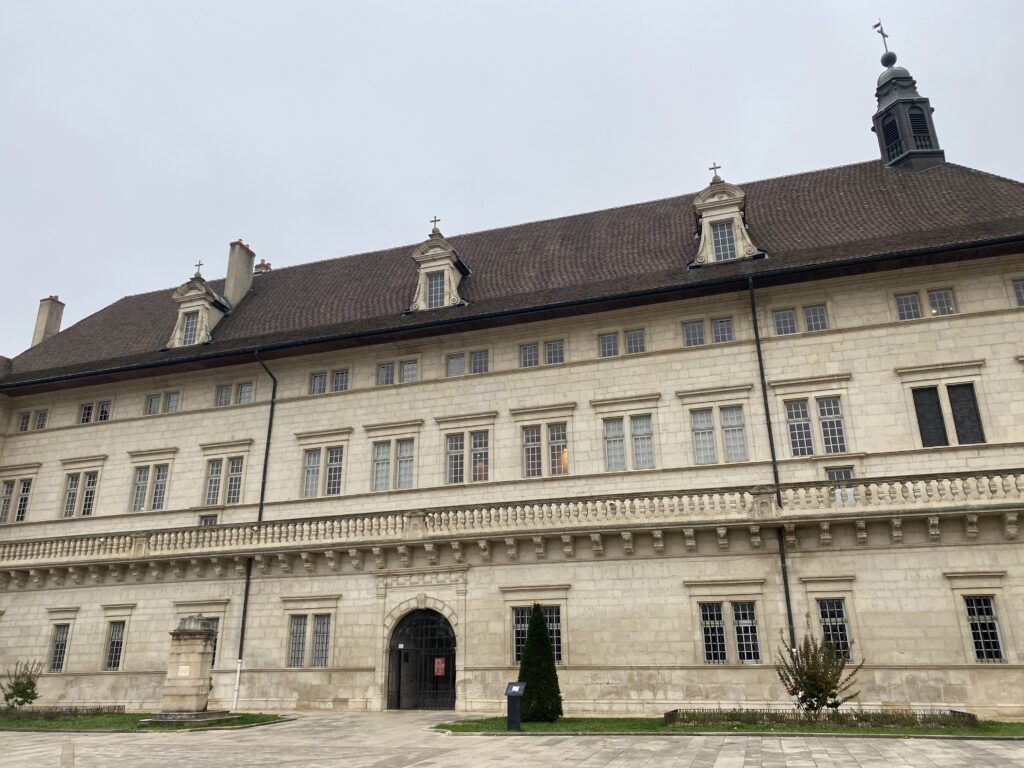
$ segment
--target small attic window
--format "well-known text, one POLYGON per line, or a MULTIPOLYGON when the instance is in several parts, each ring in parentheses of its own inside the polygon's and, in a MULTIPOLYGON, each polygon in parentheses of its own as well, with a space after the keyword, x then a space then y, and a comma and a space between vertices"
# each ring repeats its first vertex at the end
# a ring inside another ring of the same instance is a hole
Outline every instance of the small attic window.
POLYGON ((426 274, 427 286, 427 309, 433 309, 443 307, 445 303, 445 289, 444 282, 445 278, 444 273, 439 271, 426 274))
POLYGON ((722 261, 736 259, 736 246, 732 221, 714 223, 711 225, 713 242, 714 257, 715 261, 722 261))
POLYGON ((928 125, 927 119, 923 110, 918 107, 912 107, 909 111, 909 120, 914 139, 915 149, 932 149, 932 142, 928 125))
POLYGON ((185 312, 183 316, 182 326, 181 345, 186 346, 195 345, 197 341, 199 318, 199 311, 185 312))

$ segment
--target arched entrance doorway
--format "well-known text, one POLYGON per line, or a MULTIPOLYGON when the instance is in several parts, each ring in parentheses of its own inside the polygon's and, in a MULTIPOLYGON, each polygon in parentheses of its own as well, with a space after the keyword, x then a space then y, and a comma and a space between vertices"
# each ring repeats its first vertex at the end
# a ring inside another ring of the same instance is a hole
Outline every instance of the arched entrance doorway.
POLYGON ((388 709, 453 709, 455 702, 455 662, 456 640, 452 626, 442 614, 432 610, 415 610, 403 617, 392 632, 389 648, 388 709))

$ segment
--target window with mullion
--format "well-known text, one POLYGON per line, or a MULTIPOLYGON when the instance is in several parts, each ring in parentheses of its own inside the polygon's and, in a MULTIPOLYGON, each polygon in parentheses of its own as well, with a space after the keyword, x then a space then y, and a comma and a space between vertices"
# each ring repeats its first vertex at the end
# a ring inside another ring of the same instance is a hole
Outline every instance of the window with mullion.
POLYGON ((734 341, 734 336, 733 321, 732 317, 726 317, 722 318, 713 318, 711 321, 712 343, 722 343, 734 341))
POLYGON ((814 454, 813 439, 807 400, 786 401, 785 404, 792 456, 808 456, 814 454))
POLYGON ((564 342, 563 340, 546 341, 544 345, 545 351, 545 364, 548 365, 560 364, 564 362, 565 357, 564 342))
POLYGON ((646 351, 646 338, 645 329, 633 329, 625 331, 624 335, 625 347, 625 353, 629 355, 642 353, 646 351))
POLYGON ((825 453, 842 453, 847 451, 843 418, 840 400, 838 397, 826 397, 817 399, 819 422, 825 453))
POLYGON ((418 360, 405 360, 400 362, 399 375, 399 379, 400 383, 410 383, 418 380, 418 360))
POLYGON ((413 488, 414 440, 410 439, 401 439, 396 442, 396 471, 395 488, 400 489, 413 488))
POLYGON ((215 505, 219 503, 220 499, 221 478, 223 467, 223 459, 212 459, 208 461, 207 468, 206 496, 205 501, 206 505, 215 505))
POLYGON ((737 258, 735 239, 733 225, 733 221, 711 223, 712 242, 715 261, 723 261, 737 258))
POLYGON ((634 469, 650 469, 655 467, 655 459, 654 455, 652 419, 651 415, 635 415, 630 417, 633 452, 634 469))
POLYGON ((927 291, 932 316, 943 316, 957 314, 958 310, 954 292, 952 288, 945 289, 933 289, 927 291))
POLYGON ((745 424, 742 405, 724 406, 719 409, 719 414, 723 432, 725 460, 729 462, 740 461, 746 461, 748 457, 747 444, 745 434, 745 424))
POLYGON ((233 386, 229 384, 227 385, 220 385, 216 387, 215 396, 215 407, 225 407, 230 405, 232 401, 232 394, 233 386))
POLYGON ((721 602, 701 602, 699 606, 703 641, 704 661, 709 664, 727 664, 727 656, 723 607, 721 602))
POLYGON ((543 473, 541 427, 536 425, 522 427, 523 451, 523 471, 525 477, 541 477, 543 473))
POLYGON ((332 392, 345 391, 349 389, 349 369, 340 369, 332 372, 332 392))
POLYGON ((464 483, 465 479, 465 439, 463 434, 451 434, 446 436, 446 482, 450 484, 464 483))
POLYGON ((756 606, 754 601, 740 601, 732 603, 734 632, 736 641, 737 660, 742 663, 760 663, 761 659, 756 616, 756 606))
POLYGON ((787 335, 796 334, 798 330, 796 313, 794 309, 784 309, 773 312, 773 317, 776 335, 787 335))
POLYGON ((621 471, 626 469, 626 464, 624 440, 624 427, 622 418, 604 419, 603 426, 605 453, 605 471, 621 471))
POLYGON ((377 442, 373 444, 373 482, 372 487, 374 491, 387 490, 389 486, 390 470, 390 460, 391 444, 388 440, 387 442, 377 442))
POLYGON ((619 337, 618 333, 609 333, 607 334, 602 334, 598 336, 599 346, 599 358, 619 356, 619 337))
POLYGON ((717 457, 715 441, 713 413, 712 408, 691 410, 691 423, 693 436, 694 458, 696 464, 712 464, 717 462, 717 457))
POLYGON ((89 517, 93 512, 99 472, 92 471, 80 473, 74 473, 66 475, 65 491, 62 512, 64 517, 72 517, 78 514, 89 517))
POLYGON ((183 317, 181 341, 182 346, 196 345, 198 337, 199 311, 189 312, 184 313, 183 317))
POLYGON ((829 326, 826 305, 820 303, 820 305, 803 306, 804 326, 805 330, 809 332, 827 330, 829 326))
POLYGON ((569 464, 568 450, 567 427, 565 423, 548 424, 548 440, 549 474, 553 476, 560 476, 568 474, 569 464))
POLYGON ((489 372, 489 353, 486 349, 480 351, 474 351, 470 353, 470 373, 476 374, 489 372))

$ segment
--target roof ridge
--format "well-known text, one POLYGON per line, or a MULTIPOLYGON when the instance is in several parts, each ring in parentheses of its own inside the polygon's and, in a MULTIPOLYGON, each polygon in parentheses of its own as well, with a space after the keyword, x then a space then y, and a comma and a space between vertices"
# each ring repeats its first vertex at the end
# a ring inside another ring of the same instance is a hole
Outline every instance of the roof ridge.
POLYGON ((956 163, 946 162, 946 163, 934 166, 925 171, 935 168, 940 168, 944 165, 953 166, 970 173, 985 177, 991 178, 1012 183, 1016 185, 1024 187, 1024 182, 1014 179, 978 169, 956 163))

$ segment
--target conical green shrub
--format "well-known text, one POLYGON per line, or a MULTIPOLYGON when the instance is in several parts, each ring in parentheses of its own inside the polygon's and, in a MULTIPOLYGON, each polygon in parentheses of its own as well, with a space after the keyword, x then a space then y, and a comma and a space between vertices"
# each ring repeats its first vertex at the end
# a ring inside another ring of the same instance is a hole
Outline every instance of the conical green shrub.
POLYGON ((562 714, 562 703, 555 663, 554 652, 547 623, 542 608, 539 603, 534 603, 530 617, 519 671, 518 680, 527 684, 521 704, 521 714, 523 722, 555 722, 562 714))

